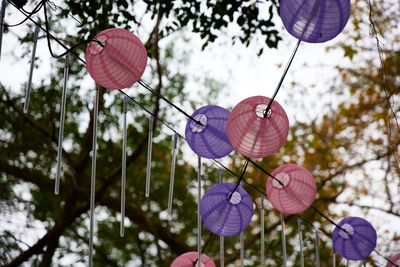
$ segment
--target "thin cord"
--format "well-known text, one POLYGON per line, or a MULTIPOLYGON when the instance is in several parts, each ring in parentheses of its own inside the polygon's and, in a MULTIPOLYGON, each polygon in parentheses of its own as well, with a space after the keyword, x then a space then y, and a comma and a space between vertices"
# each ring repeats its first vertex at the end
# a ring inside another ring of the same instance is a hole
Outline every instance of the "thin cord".
POLYGON ((28 13, 27 17, 22 20, 22 21, 15 24, 12 24, 0 23, 0 26, 4 26, 9 28, 14 27, 15 27, 19 26, 23 24, 30 18, 40 10, 45 4, 46 0, 42 0, 44 1, 39 2, 34 8, 31 12, 25 11, 23 8, 22 10, 27 13, 28 13))
POLYGON ((274 100, 276 96, 279 91, 288 71, 296 53, 301 42, 299 39, 286 66, 282 76, 278 84, 272 97, 269 102, 267 107, 264 112, 264 118, 268 117, 270 113, 270 110, 272 103, 274 100))
MULTIPOLYGON (((214 235, 211 231, 202 249, 201 254, 204 254, 208 245, 213 237, 214 235)), ((198 257, 193 263, 193 266, 195 266, 198 261, 198 257)))
POLYGON ((255 162, 253 160, 249 159, 250 162, 257 168, 266 174, 279 183, 282 187, 282 188, 286 186, 282 183, 282 182, 267 171, 255 162))
POLYGON ((235 192, 239 185, 241 181, 242 181, 246 170, 249 162, 249 158, 248 160, 247 158, 242 169, 241 174, 235 186, 235 187, 229 195, 228 199, 230 200, 231 199, 234 192, 235 192))

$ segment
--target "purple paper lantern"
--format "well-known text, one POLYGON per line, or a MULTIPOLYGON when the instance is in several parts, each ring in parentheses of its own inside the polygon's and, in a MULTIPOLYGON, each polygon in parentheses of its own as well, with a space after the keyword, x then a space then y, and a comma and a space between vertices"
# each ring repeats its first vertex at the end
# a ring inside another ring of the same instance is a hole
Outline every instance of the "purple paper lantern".
POLYGON ((253 215, 253 205, 251 197, 249 195, 242 187, 238 186, 235 192, 232 192, 236 185, 232 183, 219 183, 216 184, 206 191, 200 202, 200 214, 204 224, 212 233, 222 236, 231 236, 236 235, 243 231, 249 224, 253 215), (230 193, 233 196, 229 199, 230 193))
POLYGON ((226 127, 228 118, 230 114, 229 110, 218 106, 210 105, 202 107, 195 111, 192 115, 193 120, 189 119, 186 126, 185 135, 187 141, 192 150, 198 155, 204 158, 217 159, 227 155, 234 149, 230 143, 226 134, 226 127))
POLYGON ((391 257, 390 260, 391 262, 387 262, 387 263, 386 267, 396 267, 400 266, 400 253, 398 254, 397 254, 391 257), (395 264, 390 263, 393 262, 395 264))
POLYGON ((376 231, 370 223, 364 219, 357 217, 347 217, 342 220, 334 230, 332 235, 333 243, 335 250, 343 257, 349 260, 363 260, 367 258, 374 249, 376 245, 377 237, 376 231))
POLYGON ((338 35, 344 28, 350 16, 350 0, 281 0, 280 7, 280 16, 285 27, 289 33, 299 40, 311 43, 321 43, 332 39, 338 35))

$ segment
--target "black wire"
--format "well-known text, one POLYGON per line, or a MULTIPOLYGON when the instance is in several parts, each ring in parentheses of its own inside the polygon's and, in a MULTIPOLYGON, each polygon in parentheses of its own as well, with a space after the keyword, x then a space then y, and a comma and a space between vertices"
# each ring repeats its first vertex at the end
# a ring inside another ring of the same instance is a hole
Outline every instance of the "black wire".
POLYGON ((20 22, 15 24, 12 24, 0 23, 0 26, 4 26, 9 28, 19 26, 23 24, 24 23, 41 9, 45 4, 45 2, 48 0, 43 0, 38 3, 31 12, 28 12, 23 9, 22 10, 27 13, 30 14, 20 22))
MULTIPOLYGON (((207 247, 212 238, 213 238, 214 235, 211 231, 202 249, 201 254, 204 254, 207 247)), ((193 266, 195 266, 199 259, 198 258, 193 262, 193 266)))
POLYGON ((283 187, 285 186, 282 182, 267 171, 255 162, 253 160, 249 159, 250 162, 257 168, 269 176, 276 181, 283 187))
POLYGON ((189 118, 198 124, 202 126, 206 126, 202 124, 202 123, 191 116, 179 107, 177 106, 166 98, 161 94, 155 90, 153 89, 146 83, 141 79, 139 79, 138 83, 151 92, 165 101, 176 109, 187 117, 189 118))
POLYGON ((240 183, 243 179, 245 173, 249 162, 249 159, 247 158, 242 169, 241 174, 235 186, 235 187, 229 195, 228 199, 230 200, 233 194, 236 190, 238 187, 240 183))
POLYGON ((276 96, 279 91, 288 71, 296 53, 301 42, 299 39, 294 50, 293 51, 291 56, 287 64, 279 82, 272 97, 269 102, 267 107, 264 112, 264 118, 268 117, 272 103, 274 100, 276 96))

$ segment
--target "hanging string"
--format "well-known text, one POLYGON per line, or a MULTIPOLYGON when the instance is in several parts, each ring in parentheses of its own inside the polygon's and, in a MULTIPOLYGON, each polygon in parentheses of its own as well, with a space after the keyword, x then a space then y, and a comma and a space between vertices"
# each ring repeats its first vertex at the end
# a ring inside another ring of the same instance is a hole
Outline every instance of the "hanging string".
POLYGON ((29 105, 30 99, 30 95, 32 83, 32 79, 34 66, 35 58, 37 43, 38 39, 39 27, 36 26, 35 28, 33 42, 33 47, 32 52, 30 69, 28 81, 25 98, 24 106, 23 110, 25 114, 26 112, 27 114, 29 105))
POLYGON ((200 210, 201 192, 201 158, 202 157, 198 156, 198 205, 197 206, 198 220, 198 261, 200 264, 197 265, 200 266, 201 264, 201 252, 202 254, 201 247, 201 219, 200 210))
POLYGON ((283 213, 280 213, 281 227, 282 246, 283 260, 283 267, 286 267, 287 265, 286 247, 285 230, 284 216, 283 213))
POLYGON ((303 248, 302 231, 302 221, 300 217, 298 217, 298 227, 299 239, 300 253, 300 257, 301 267, 304 267, 304 257, 303 248))
POLYGON ((244 265, 244 232, 243 230, 240 234, 240 266, 243 267, 244 265))
POLYGON ((170 177, 169 193, 168 202, 168 206, 167 211, 168 209, 168 214, 172 219, 172 210, 173 194, 174 184, 175 168, 176 162, 177 148, 177 144, 179 135, 176 132, 174 135, 174 144, 172 152, 171 170, 170 177))
MULTIPOLYGON (((205 243, 201 252, 201 254, 204 254, 208 245, 212 239, 214 235, 211 231, 205 243)), ((198 261, 198 258, 193 262, 193 266, 197 266, 196 265, 198 261)), ((201 265, 202 264, 198 265, 201 266, 201 265)))
POLYGON ((127 116, 127 97, 124 97, 123 108, 123 134, 122 155, 122 164, 121 185, 121 211, 120 232, 120 236, 123 237, 124 235, 124 226, 125 216, 126 186, 126 162, 127 134, 127 120, 126 122, 127 116))
POLYGON ((94 222, 94 218, 95 196, 95 186, 96 164, 97 141, 98 116, 99 100, 99 89, 97 85, 96 88, 96 93, 94 111, 93 130, 93 134, 92 157, 92 161, 91 180, 90 203, 90 227, 89 250, 89 267, 92 267, 93 263, 93 240, 94 222))
POLYGON ((55 187, 55 194, 59 194, 60 181, 61 171, 62 148, 63 147, 64 127, 65 116, 66 104, 66 89, 68 76, 69 64, 69 60, 70 58, 69 53, 65 56, 64 76, 62 94, 61 108, 60 113, 60 117, 59 136, 58 143, 57 164, 56 174, 55 187))
POLYGON ((264 251, 265 233, 265 218, 264 211, 265 213, 264 206, 264 197, 265 196, 261 195, 260 200, 260 212, 261 230, 260 232, 261 236, 261 252, 260 250, 261 258, 261 267, 264 267, 265 265, 265 255, 264 251))
MULTIPOLYGON (((35 21, 22 10, 18 9, 25 16, 32 22, 45 32, 48 36, 54 40, 61 46, 65 49, 68 50, 69 48, 63 44, 60 40, 49 33, 49 31, 44 28, 39 24, 35 21)), ((139 106, 145 111, 149 114, 153 114, 141 104, 121 90, 117 92, 127 96, 129 100, 133 102, 139 106)), ((176 106, 160 94, 158 95, 172 106, 173 106, 179 111, 186 116, 190 118, 197 123, 201 124, 200 122, 193 119, 185 112, 181 109, 176 106)), ((169 125, 158 118, 156 118, 164 125, 171 130, 176 133, 180 136, 185 138, 181 135, 174 129, 169 125)), ((268 174, 268 172, 251 160, 248 161, 250 162, 264 173, 268 174)), ((72 51, 68 51, 73 55, 78 59, 85 64, 85 61, 78 55, 72 51)), ((251 187, 260 192, 262 191, 253 186, 244 180, 242 181, 247 184, 251 187)), ((147 89, 151 89, 147 84, 148 88, 144 86, 145 83, 141 81, 138 82, 147 89)), ((235 173, 224 166, 223 168, 227 170, 233 174, 235 173)), ((397 266, 399 266, 393 263, 385 257, 380 254, 383 257, 389 262, 397 266)), ((270 176, 278 182, 282 184, 280 181, 271 175, 270 176)), ((319 229, 322 231, 329 236, 329 235, 324 229, 319 229)), ((99 42, 96 40, 89 40, 83 42, 88 42, 92 41, 99 42)), ((212 160, 220 165, 222 164, 216 160, 212 160)), ((336 225, 333 221, 326 217, 330 222, 336 225)), ((14 2, 8 1, 10 3, 15 6, 14 2)), ((154 90, 151 90, 152 93, 157 94, 154 90)), ((306 222, 306 220, 302 217, 303 221, 306 222)), ((236 178, 239 176, 235 174, 236 178)), ((375 249, 374 251, 378 253, 378 252, 375 249)), ((307 222, 307 223, 312 225, 311 223, 307 222)), ((346 229, 340 229, 344 231, 346 229)), ((264 195, 266 195, 265 193, 264 191, 264 195)))
POLYGON ((288 71, 295 56, 299 46, 301 42, 299 39, 286 66, 279 82, 274 92, 272 97, 269 102, 267 107, 264 112, 264 118, 268 117, 269 113, 270 115, 270 110, 272 103, 274 100, 281 87, 284 80, 288 71))
POLYGON ((0 14, 0 60, 1 58, 2 47, 2 43, 4 28, 4 22, 5 14, 6 4, 7 4, 6 0, 2 0, 2 4, 0 14))
MULTIPOLYGON (((220 266, 223 267, 224 267, 224 236, 220 236, 220 266)), ((219 183, 222 183, 223 181, 223 169, 221 168, 219 168, 219 183)))
POLYGON ((283 187, 285 187, 285 185, 278 179, 271 174, 259 165, 257 163, 250 159, 248 159, 249 161, 250 162, 257 168, 269 176, 276 181, 283 187))
POLYGON ((228 199, 230 200, 233 194, 236 190, 243 179, 244 175, 248 165, 249 161, 249 159, 246 159, 246 160, 243 167, 241 174, 234 188, 230 194, 229 195, 228 199))
POLYGON ((316 244, 315 248, 316 252, 316 266, 319 267, 320 267, 320 261, 319 246, 319 237, 318 232, 319 231, 315 230, 315 243, 316 241, 315 245, 316 244))
POLYGON ((153 116, 150 116, 149 122, 148 141, 147 159, 146 178, 145 196, 148 197, 149 197, 150 191, 150 185, 151 165, 151 161, 152 149, 153 129, 154 120, 153 116))

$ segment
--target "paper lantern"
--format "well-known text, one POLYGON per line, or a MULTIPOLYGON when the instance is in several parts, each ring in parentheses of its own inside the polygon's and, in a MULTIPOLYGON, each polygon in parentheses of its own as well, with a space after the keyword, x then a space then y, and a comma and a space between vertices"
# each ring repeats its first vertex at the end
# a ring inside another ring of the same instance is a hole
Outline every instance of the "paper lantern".
POLYGON ((194 112, 191 117, 195 120, 189 119, 186 126, 185 136, 190 147, 196 154, 204 158, 214 159, 223 157, 229 154, 234 149, 230 143, 226 134, 226 125, 230 112, 226 109, 218 106, 210 105, 202 107, 194 112), (197 123, 198 120, 201 124, 197 123))
POLYGON ((397 254, 391 257, 390 260, 391 262, 387 262, 386 267, 396 267, 400 266, 400 253, 398 254, 397 254), (390 263, 393 262, 395 264, 390 263))
POLYGON ((237 104, 232 111, 228 119, 227 128, 227 135, 230 142, 236 151, 250 158, 262 158, 270 155, 277 151, 284 143, 287 139, 289 128, 289 124, 287 116, 283 108, 275 101, 272 102, 271 108, 268 116, 264 119, 264 112, 266 109, 270 100, 268 97, 260 96, 255 96, 246 99, 237 104))
MULTIPOLYGON (((179 256, 172 262, 171 267, 190 267, 199 266, 198 264, 194 265, 198 257, 198 252, 188 252, 179 256)), ((202 254, 201 257, 201 262, 200 266, 203 267, 216 267, 216 266, 212 259, 207 256, 208 255, 202 254)))
POLYGON ((316 0, 281 0, 280 7, 280 16, 285 27, 289 33, 299 40, 311 43, 321 43, 332 39, 338 35, 344 28, 349 18, 350 12, 350 0, 326 0, 322 1, 316 0))
POLYGON ((253 215, 253 204, 250 195, 241 187, 239 185, 234 193, 233 190, 236 185, 232 183, 219 183, 216 184, 206 191, 200 202, 200 214, 204 224, 212 233, 222 236, 231 236, 236 235, 243 231, 249 224, 253 215), (231 198, 228 197, 232 194, 231 198))
POLYGON ((121 89, 128 88, 140 79, 144 72, 147 62, 147 52, 141 41, 132 33, 128 30, 116 28, 108 29, 96 35, 94 39, 100 42, 91 41, 86 51, 86 65, 89 73, 96 83, 108 89, 121 89))
POLYGON ((295 214, 300 213, 309 208, 314 201, 317 193, 316 183, 311 173, 303 167, 296 165, 288 164, 279 167, 272 172, 272 174, 277 180, 270 177, 267 179, 266 187, 268 198, 273 206, 275 208, 281 212, 287 214, 295 214), (281 183, 277 182, 278 179, 281 183))
POLYGON ((343 257, 349 260, 363 260, 367 258, 374 249, 376 245, 377 237, 376 231, 370 223, 364 219, 357 217, 348 217, 343 219, 334 230, 332 235, 333 243, 335 250, 343 257))

